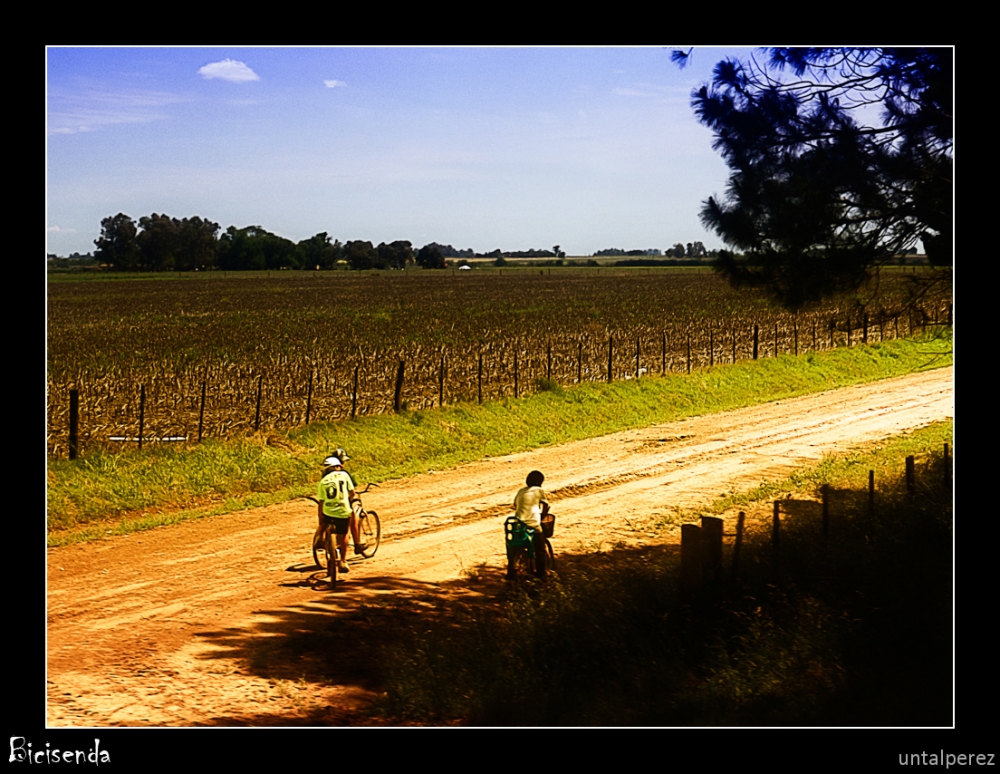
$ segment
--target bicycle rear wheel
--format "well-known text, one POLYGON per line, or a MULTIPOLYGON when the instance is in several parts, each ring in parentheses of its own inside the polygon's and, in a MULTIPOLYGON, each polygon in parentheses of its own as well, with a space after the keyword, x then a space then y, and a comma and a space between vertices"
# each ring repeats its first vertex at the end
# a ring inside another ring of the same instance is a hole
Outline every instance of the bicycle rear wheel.
POLYGON ((336 538, 333 530, 328 528, 326 532, 324 543, 324 547, 326 554, 326 563, 330 584, 333 585, 337 583, 338 564, 335 543, 336 538))
POLYGON ((365 558, 369 558, 373 557, 377 550, 380 542, 380 521, 376 512, 362 510, 358 516, 357 524, 360 540, 367 546, 361 553, 365 558))

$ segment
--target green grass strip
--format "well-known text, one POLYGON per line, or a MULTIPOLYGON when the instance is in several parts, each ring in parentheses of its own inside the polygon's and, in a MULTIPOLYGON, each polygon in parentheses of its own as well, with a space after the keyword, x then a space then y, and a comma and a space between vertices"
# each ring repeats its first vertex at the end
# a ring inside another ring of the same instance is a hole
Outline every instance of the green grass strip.
POLYGON ((315 423, 280 436, 205 442, 185 448, 155 446, 139 451, 85 454, 75 461, 50 461, 48 472, 48 507, 49 545, 59 545, 113 532, 127 532, 194 517, 286 500, 311 492, 324 456, 338 445, 352 453, 351 470, 358 482, 379 482, 488 457, 514 453, 534 448, 858 384, 952 364, 950 333, 945 339, 904 340, 719 366, 684 375, 670 374, 608 384, 591 383, 479 404, 461 403, 434 410, 358 418, 334 423, 315 423))

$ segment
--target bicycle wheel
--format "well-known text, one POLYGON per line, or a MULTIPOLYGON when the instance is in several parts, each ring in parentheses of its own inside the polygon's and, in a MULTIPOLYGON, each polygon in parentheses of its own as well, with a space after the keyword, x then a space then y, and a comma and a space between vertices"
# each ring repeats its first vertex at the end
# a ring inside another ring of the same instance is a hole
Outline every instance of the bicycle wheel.
POLYGON ((514 548, 508 548, 507 556, 508 560, 507 577, 510 580, 516 579, 520 574, 530 574, 532 570, 532 560, 529 554, 529 549, 525 546, 514 548))
POLYGON ((315 566, 320 567, 325 566, 325 553, 326 555, 324 532, 323 528, 318 528, 313 537, 312 550, 315 566))
POLYGON ((326 532, 324 543, 324 547, 326 554, 326 563, 330 584, 333 585, 337 583, 337 574, 338 570, 337 553, 335 545, 336 536, 333 530, 328 528, 326 532))
POLYGON ((376 512, 362 510, 358 517, 358 530, 360 539, 367 546, 361 553, 366 558, 372 558, 377 551, 380 541, 380 521, 376 512))

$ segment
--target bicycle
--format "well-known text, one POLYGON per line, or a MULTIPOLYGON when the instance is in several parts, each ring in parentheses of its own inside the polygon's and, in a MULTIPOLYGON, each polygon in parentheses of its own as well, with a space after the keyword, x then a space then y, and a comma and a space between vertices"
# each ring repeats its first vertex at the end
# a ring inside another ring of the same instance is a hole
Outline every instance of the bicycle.
MULTIPOLYGON (((321 567, 326 566, 331 583, 336 583, 338 564, 341 558, 336 545, 336 537, 327 520, 323 519, 313 536, 312 549, 315 564, 321 567), (324 555, 322 562, 320 556, 321 551, 324 555)), ((378 487, 376 483, 368 483, 363 491, 355 491, 358 496, 356 514, 358 536, 365 546, 360 555, 367 559, 374 556, 380 544, 381 530, 379 517, 377 512, 365 510, 359 496, 368 492, 371 487, 378 487)), ((321 500, 311 496, 306 497, 314 502, 321 505, 321 500)))
POLYGON ((554 569, 554 552, 550 541, 554 528, 554 514, 548 513, 542 519, 541 531, 543 551, 536 551, 534 536, 535 530, 527 525, 515 516, 508 517, 504 522, 507 563, 507 578, 513 580, 522 572, 535 574, 538 578, 544 578, 550 570, 554 569))

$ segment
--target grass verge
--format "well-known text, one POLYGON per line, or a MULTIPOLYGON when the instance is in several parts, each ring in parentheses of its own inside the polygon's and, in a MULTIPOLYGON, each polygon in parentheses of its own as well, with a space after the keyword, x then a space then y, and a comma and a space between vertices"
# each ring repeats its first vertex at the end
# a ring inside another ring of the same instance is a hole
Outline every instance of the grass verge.
POLYGON ((312 491, 320 462, 331 447, 343 446, 352 453, 352 471, 359 481, 379 482, 465 462, 687 417, 798 396, 951 364, 949 339, 895 340, 872 345, 719 366, 685 375, 670 375, 609 384, 591 383, 478 405, 461 403, 434 410, 360 418, 336 423, 314 423, 281 436, 267 435, 229 441, 208 441, 188 448, 151 447, 141 451, 86 454, 74 461, 49 461, 47 494, 49 545, 58 545, 289 499, 312 491))
MULTIPOLYGON (((615 551, 595 563, 585 556, 562 564, 558 575, 543 584, 524 582, 477 603, 454 603, 437 617, 395 615, 401 629, 377 660, 386 666, 383 695, 377 707, 386 722, 535 726, 946 726, 952 724, 952 508, 941 447, 951 436, 951 423, 934 426, 841 460, 829 460, 780 484, 777 491, 814 497, 818 486, 829 485, 838 493, 830 533, 824 538, 818 509, 802 510, 783 523, 779 555, 765 530, 750 533, 736 578, 726 569, 726 581, 690 600, 679 597, 679 555, 651 549, 615 551), (868 511, 867 470, 881 466, 895 473, 882 479, 875 513, 868 511), (903 481, 904 458, 911 453, 919 456, 917 495, 909 495, 903 481)), ((751 506, 773 498, 775 491, 758 490, 716 506, 751 506)))

